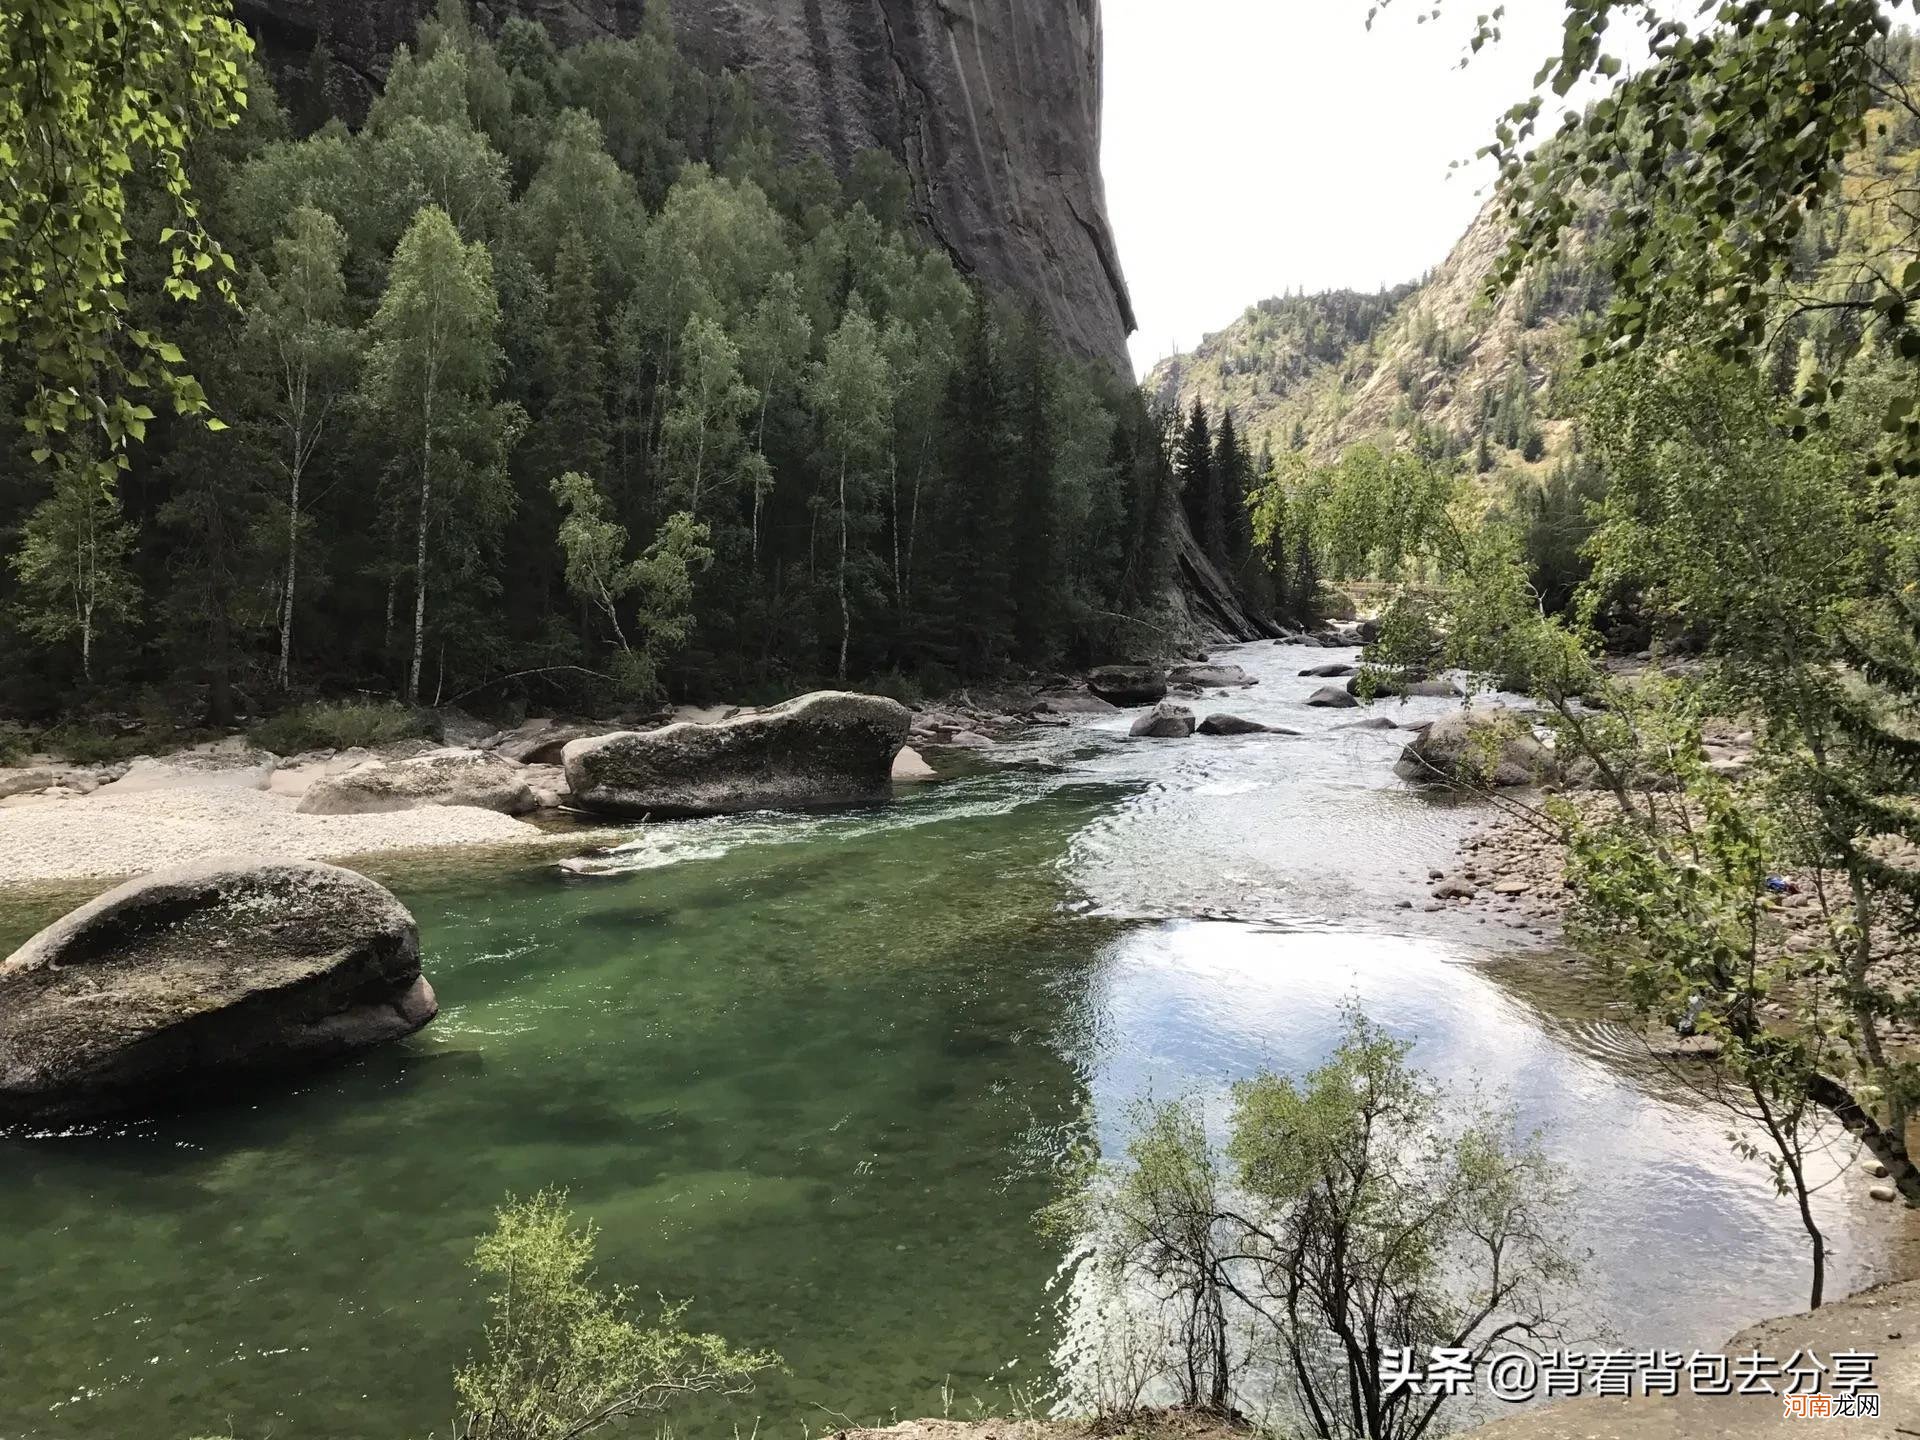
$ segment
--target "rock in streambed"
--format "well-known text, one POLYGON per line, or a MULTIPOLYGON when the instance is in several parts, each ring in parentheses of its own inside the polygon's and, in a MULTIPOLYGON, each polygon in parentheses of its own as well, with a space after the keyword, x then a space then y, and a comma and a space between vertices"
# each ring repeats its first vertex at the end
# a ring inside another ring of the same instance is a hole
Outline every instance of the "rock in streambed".
POLYGON ((218 1089, 245 1096, 251 1076, 301 1069, 413 1033, 434 1018, 438 1005, 421 971, 418 932, 411 914, 383 887, 355 873, 324 863, 229 860, 156 873, 124 884, 53 923, 0 964, 0 1123, 60 1123, 149 1110, 218 1089))
POLYGON ((802 696, 781 705, 708 724, 681 723, 646 732, 626 732, 573 741, 564 748, 563 765, 576 807, 624 818, 686 818, 767 809, 807 809, 883 802, 889 798, 893 760, 907 740, 911 716, 905 707, 885 697, 826 691, 802 696))

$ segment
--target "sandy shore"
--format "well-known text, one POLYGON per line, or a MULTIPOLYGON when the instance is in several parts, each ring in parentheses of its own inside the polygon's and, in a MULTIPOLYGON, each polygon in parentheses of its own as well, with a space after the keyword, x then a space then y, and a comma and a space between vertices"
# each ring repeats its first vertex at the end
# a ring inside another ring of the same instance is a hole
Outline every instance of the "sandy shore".
POLYGON ((95 794, 85 798, 0 811, 0 886, 123 876, 219 856, 240 854, 266 859, 340 859, 392 851, 447 847, 551 843, 553 836, 522 820, 472 807, 432 806, 398 812, 333 816, 297 814, 295 799, 239 786, 95 794))

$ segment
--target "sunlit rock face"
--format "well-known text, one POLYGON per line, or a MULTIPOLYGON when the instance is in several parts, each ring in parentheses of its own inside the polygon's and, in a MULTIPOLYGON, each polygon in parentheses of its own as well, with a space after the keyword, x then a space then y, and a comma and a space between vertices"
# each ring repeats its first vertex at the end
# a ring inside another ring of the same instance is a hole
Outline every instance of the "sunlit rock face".
MULTIPOLYGON (((906 163, 920 220, 963 270, 1037 303, 1059 336, 1083 354, 1125 367, 1132 312, 1107 217, 1099 166, 1101 21, 1098 0, 675 0, 671 10, 683 47, 697 57, 735 67, 751 76, 762 98, 787 118, 796 150, 821 154, 843 170, 859 150, 885 148, 906 163)), ((239 9, 278 64, 301 65, 323 39, 336 66, 328 88, 349 115, 362 109, 394 46, 409 40, 431 0, 241 0, 239 9)), ((517 10, 539 20, 562 42, 633 31, 646 8, 645 0, 521 0, 517 7, 477 0, 474 12, 490 24, 517 10)))

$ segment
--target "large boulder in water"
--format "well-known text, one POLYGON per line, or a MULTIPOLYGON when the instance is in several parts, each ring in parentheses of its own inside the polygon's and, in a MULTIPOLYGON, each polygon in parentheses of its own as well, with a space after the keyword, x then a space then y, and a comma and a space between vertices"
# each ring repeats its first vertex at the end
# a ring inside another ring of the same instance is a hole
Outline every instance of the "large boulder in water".
POLYGON ((1506 787, 1538 784, 1554 778, 1555 762, 1552 752, 1538 740, 1525 718, 1500 705, 1486 705, 1459 709, 1436 720, 1405 747, 1394 771, 1400 778, 1414 783, 1506 787))
POLYGON ((1167 676, 1157 668, 1141 665, 1108 665, 1091 670, 1087 677, 1088 688, 1097 696, 1113 705, 1125 707, 1151 705, 1166 697, 1168 686, 1167 676))
POLYGON ((1232 736, 1273 733, 1290 735, 1296 733, 1228 713, 1221 712, 1208 715, 1197 727, 1198 733, 1209 736, 1232 736))
POLYGON ((365 814, 414 809, 429 806, 468 806, 513 815, 528 814, 541 806, 522 768, 486 752, 450 749, 378 767, 357 768, 346 773, 317 780, 307 788, 298 805, 299 813, 319 815, 365 814))
POLYGON ((646 732, 629 732, 573 741, 564 751, 564 768, 575 806, 605 814, 633 818, 682 818, 767 809, 817 808, 887 801, 893 760, 906 742, 911 716, 904 706, 884 697, 829 691, 806 695, 777 706, 710 724, 681 723, 646 732))
POLYGON ((1195 731, 1195 719, 1192 711, 1183 706, 1164 701, 1155 706, 1151 712, 1136 719, 1130 727, 1129 734, 1135 738, 1189 738, 1195 731))
POLYGON ((438 1007, 422 972, 414 918, 385 888, 353 872, 316 862, 226 861, 161 872, 126 883, 53 923, 0 964, 0 1123, 83 1121, 152 1108, 217 1089, 242 1096, 247 1076, 302 1068, 410 1034, 431 1021, 438 1007))
POLYGON ((1306 706, 1318 708, 1356 708, 1359 702, 1345 690, 1330 686, 1323 686, 1315 691, 1305 702, 1306 706))

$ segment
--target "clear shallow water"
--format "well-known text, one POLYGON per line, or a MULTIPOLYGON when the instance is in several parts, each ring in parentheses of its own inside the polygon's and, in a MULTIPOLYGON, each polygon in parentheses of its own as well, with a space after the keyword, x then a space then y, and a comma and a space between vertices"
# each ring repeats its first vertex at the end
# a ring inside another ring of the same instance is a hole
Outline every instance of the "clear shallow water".
MULTIPOLYGON (((790 1367, 747 1402, 692 1428, 786 1433, 940 1410, 945 1382, 957 1411, 1049 1388, 1053 1362, 1075 1363, 1059 1247, 1030 1226, 1057 1156, 1089 1130, 1111 1146, 1133 1097, 1223 1087, 1261 1065, 1303 1071, 1326 1055, 1348 999, 1418 1043, 1417 1058, 1447 1077, 1508 1085, 1582 1186, 1581 1242, 1594 1250, 1589 1325, 1637 1346, 1715 1344, 1748 1320, 1801 1304, 1800 1242, 1791 1212, 1725 1148, 1723 1119, 1634 1062, 1616 1027, 1552 1019, 1492 978, 1487 929, 1394 909, 1469 817, 1400 792, 1387 773, 1402 737, 1328 729, 1353 713, 1305 711, 1297 668, 1335 653, 1254 646, 1232 655, 1267 683, 1216 705, 1320 735, 1127 743, 1115 718, 1030 736, 969 778, 911 792, 886 813, 655 826, 588 879, 550 869, 398 882, 419 917, 443 1017, 415 1040, 294 1088, 266 1087, 224 1107, 100 1134, 0 1142, 0 1437, 419 1437, 448 1420, 448 1372, 477 1335, 482 1311, 463 1264, 502 1196, 560 1185, 601 1228, 604 1275, 694 1302, 697 1323, 784 1353, 790 1367)), ((1841 1289, 1874 1279, 1899 1220, 1843 1184, 1823 1194, 1841 1289)))

